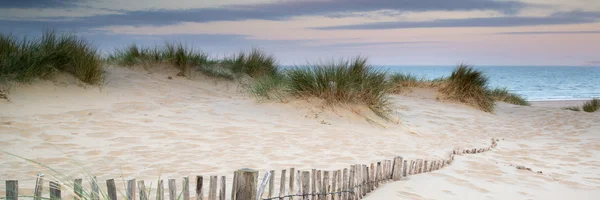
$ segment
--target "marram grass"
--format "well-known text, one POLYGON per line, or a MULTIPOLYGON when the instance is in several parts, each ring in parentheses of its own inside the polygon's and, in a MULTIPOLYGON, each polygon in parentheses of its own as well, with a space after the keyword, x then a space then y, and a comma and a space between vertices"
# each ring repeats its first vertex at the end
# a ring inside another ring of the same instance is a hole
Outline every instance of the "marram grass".
POLYGON ((577 106, 575 106, 563 107, 564 110, 579 111, 591 112, 595 112, 599 110, 600 108, 600 98, 592 98, 594 99, 584 102, 583 105, 581 107, 577 106))
POLYGON ((500 101, 516 105, 529 106, 530 104, 526 99, 519 95, 514 93, 510 93, 506 88, 494 88, 496 89, 489 90, 489 92, 492 97, 495 101, 500 101))
POLYGON ((57 72, 69 73, 83 82, 90 84, 99 84, 103 82, 104 71, 102 68, 102 60, 97 51, 89 42, 73 34, 61 33, 59 34, 53 31, 48 31, 38 38, 20 38, 10 35, 0 34, 0 81, 9 82, 29 82, 38 78, 48 78, 57 72))
POLYGON ((466 65, 459 65, 452 73, 447 82, 438 90, 447 97, 446 98, 464 103, 486 112, 493 112, 495 106, 494 99, 488 90, 487 86, 488 82, 488 78, 481 71, 474 69, 470 66, 466 65))

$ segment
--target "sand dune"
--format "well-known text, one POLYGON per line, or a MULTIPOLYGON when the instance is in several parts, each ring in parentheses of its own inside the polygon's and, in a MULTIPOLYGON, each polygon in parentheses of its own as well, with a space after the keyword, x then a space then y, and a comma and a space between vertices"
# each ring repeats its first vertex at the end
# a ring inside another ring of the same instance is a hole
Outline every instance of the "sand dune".
MULTIPOLYGON (((330 170, 346 167, 352 164, 365 164, 400 155, 406 158, 442 158, 454 147, 478 147, 488 145, 490 137, 502 140, 497 148, 483 154, 458 156, 452 166, 432 173, 417 175, 401 181, 388 184, 368 195, 366 199, 564 199, 570 197, 581 199, 598 199, 600 193, 600 113, 574 112, 543 106, 522 107, 500 103, 495 114, 485 113, 460 104, 436 101, 430 91, 417 91, 410 95, 390 97, 396 108, 394 113, 401 123, 379 121, 385 128, 368 122, 362 115, 351 114, 362 110, 353 107, 327 108, 316 102, 298 100, 282 104, 275 102, 260 103, 241 92, 243 85, 198 77, 192 80, 174 76, 178 72, 159 69, 158 73, 114 67, 110 67, 105 86, 84 88, 67 79, 56 82, 45 81, 19 87, 10 94, 10 102, 0 102, 0 150, 12 153, 38 161, 78 177, 84 176, 81 168, 86 169, 102 180, 114 178, 155 180, 159 175, 165 178, 177 178, 196 175, 227 175, 230 182, 234 170, 245 167, 263 171, 272 169, 277 171, 292 167, 304 170, 315 168, 330 170), (515 169, 516 165, 526 166, 543 174, 515 169)), ((0 154, 0 180, 19 179, 22 192, 31 192, 35 175, 46 170, 5 154, 0 154)))

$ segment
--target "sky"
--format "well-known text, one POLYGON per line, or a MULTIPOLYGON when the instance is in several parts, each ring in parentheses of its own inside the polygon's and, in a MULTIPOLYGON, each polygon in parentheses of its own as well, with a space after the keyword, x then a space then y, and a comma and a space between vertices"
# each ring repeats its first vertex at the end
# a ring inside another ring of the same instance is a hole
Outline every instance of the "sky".
POLYGON ((453 65, 461 63, 476 65, 515 65, 519 66, 542 65, 570 66, 581 65, 600 65, 600 0, 594 0, 173 0, 167 1, 133 0, 1 0, 0 5, 0 32, 20 36, 35 36, 48 29, 75 33, 89 40, 103 53, 134 43, 145 46, 162 45, 167 41, 179 42, 218 57, 258 48, 276 57, 281 65, 292 65, 325 60, 348 58, 356 56, 367 56, 371 64, 382 65, 453 65))

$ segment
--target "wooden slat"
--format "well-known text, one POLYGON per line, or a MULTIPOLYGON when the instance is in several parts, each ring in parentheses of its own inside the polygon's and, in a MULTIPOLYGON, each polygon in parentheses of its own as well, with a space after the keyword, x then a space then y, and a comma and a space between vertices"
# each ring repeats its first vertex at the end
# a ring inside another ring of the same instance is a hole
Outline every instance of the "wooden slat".
MULTIPOLYGON (((289 195, 294 194, 294 184, 296 180, 295 177, 295 170, 296 172, 295 168, 290 168, 290 173, 289 190, 289 195)), ((291 197, 290 199, 292 199, 291 197)))
POLYGON ((357 163, 356 168, 356 172, 355 170, 356 178, 355 191, 357 199, 362 199, 362 179, 362 172, 361 165, 358 165, 357 163))
POLYGON ((375 183, 375 187, 379 187, 379 184, 382 180, 383 173, 382 170, 382 162, 377 162, 377 169, 375 183))
POLYGON ((174 179, 169 179, 168 182, 169 198, 169 200, 177 200, 176 185, 176 180, 174 179))
POLYGON ((311 180, 310 182, 311 184, 310 190, 311 190, 310 196, 311 194, 311 199, 315 200, 319 199, 316 196, 317 191, 316 190, 316 169, 312 169, 311 172, 311 177, 310 175, 311 180))
POLYGON ((43 176, 42 174, 38 174, 37 179, 36 177, 36 182, 34 190, 34 195, 33 199, 36 200, 40 200, 42 199, 43 183, 43 176))
POLYGON ((231 192, 235 193, 235 199, 231 200, 253 200, 257 199, 258 195, 257 191, 258 179, 258 171, 250 169, 241 169, 236 171, 237 173, 237 180, 233 181, 238 185, 235 186, 236 190, 231 192))
POLYGON ((403 163, 402 175, 403 177, 407 177, 407 165, 408 161, 406 160, 404 160, 403 163))
POLYGON ((366 170, 366 193, 370 193, 371 191, 371 179, 372 179, 370 171, 371 171, 369 166, 367 166, 365 170, 366 170))
POLYGON ((392 179, 395 181, 397 181, 401 179, 402 177, 402 167, 403 157, 399 156, 398 156, 393 159, 392 173, 392 179))
POLYGON ((284 196, 286 195, 285 193, 285 189, 286 171, 284 168, 281 173, 280 187, 279 198, 280 196, 279 200, 284 200, 284 196))
POLYGON ((347 194, 348 188, 348 169, 346 168, 343 169, 343 173, 342 192, 342 200, 348 200, 348 192, 347 194))
POLYGON ((208 200, 218 200, 216 199, 217 195, 217 176, 210 176, 209 189, 209 195, 208 200))
POLYGON ((238 171, 236 171, 235 170, 233 179, 232 184, 231 200, 236 199, 235 195, 236 195, 235 191, 237 191, 237 183, 238 177, 237 179, 238 173, 238 171))
MULTIPOLYGON (((226 198, 226 176, 221 176, 220 186, 219 195, 219 200, 225 200, 226 198)), ((270 194, 269 196, 271 196, 270 194)))
MULTIPOLYGON (((303 177, 300 170, 296 170, 296 175, 297 173, 296 180, 297 190, 296 194, 299 195, 303 194, 302 193, 302 189, 304 188, 301 187, 302 183, 302 179, 303 177)), ((301 197, 300 199, 302 199, 301 197)))
POLYGON ((163 180, 159 180, 158 182, 157 195, 156 199, 159 200, 164 200, 164 182, 163 180))
POLYGON ((81 200, 82 198, 83 192, 82 183, 82 179, 75 179, 74 182, 73 187, 73 191, 75 194, 74 199, 77 200, 81 200))
POLYGON ((323 183, 321 191, 322 195, 321 194, 323 200, 327 200, 327 197, 330 191, 331 186, 330 185, 330 172, 328 171, 324 171, 323 174, 323 183))
POLYGON ((148 198, 148 194, 146 189, 145 184, 143 180, 139 180, 137 184, 139 193, 139 200, 149 200, 148 198))
MULTIPOLYGON (((106 181, 107 187, 107 191, 109 200, 117 200, 117 194, 116 187, 114 179, 110 179, 106 181)), ((163 199, 158 199, 161 200, 163 199)))
POLYGON ((184 200, 188 200, 190 199, 189 184, 189 178, 187 177, 183 177, 182 186, 183 190, 182 188, 183 195, 182 197, 183 199, 184 200))
POLYGON ((272 198, 274 193, 274 186, 275 172, 274 170, 270 170, 271 175, 269 181, 269 185, 268 198, 272 198))
MULTIPOLYGON (((204 195, 203 192, 203 176, 196 176, 196 186, 195 188, 196 200, 203 200, 204 195)), ((232 194, 232 198, 234 198, 234 194, 232 194)), ((235 187, 235 185, 232 186, 235 187)))
POLYGON ((134 179, 130 179, 132 180, 128 180, 127 187, 127 199, 130 200, 135 200, 136 188, 136 180, 134 179))
POLYGON ((367 165, 363 165, 363 196, 367 196, 365 195, 369 192, 368 179, 368 169, 367 165))
POLYGON ((370 175, 369 173, 370 181, 370 191, 373 191, 375 189, 376 173, 376 167, 375 163, 371 163, 371 165, 369 169, 370 169, 370 175))
MULTIPOLYGON (((313 190, 315 194, 321 193, 323 191, 319 190, 322 188, 322 175, 321 170, 316 170, 316 185, 314 189, 313 190)), ((320 195, 319 197, 317 194, 316 199, 321 200, 320 195)))
POLYGON ((7 180, 5 181, 6 195, 6 200, 18 200, 19 193, 18 180, 7 180))
POLYGON ((56 182, 50 181, 49 183, 50 199, 53 200, 58 200, 62 199, 61 192, 61 188, 60 184, 56 182))
POLYGON ((423 172, 426 173, 430 171, 429 167, 429 163, 428 162, 430 161, 426 160, 424 162, 423 168, 423 172))
POLYGON ((90 200, 99 200, 100 196, 99 187, 98 182, 96 176, 94 176, 91 181, 91 191, 90 200))
MULTIPOLYGON (((337 184, 338 175, 338 171, 336 170, 334 170, 332 176, 332 183, 331 192, 336 192, 337 190, 338 182, 337 184)), ((331 195, 331 200, 337 200, 337 196, 338 195, 335 194, 331 195)))
MULTIPOLYGON (((352 165, 350 168, 349 176, 348 189, 349 191, 353 191, 354 189, 355 183, 354 185, 355 179, 355 165, 352 165)), ((356 193, 349 192, 349 199, 351 200, 355 200, 355 195, 356 193)))
POLYGON ((301 186, 302 190, 303 200, 308 200, 310 199, 310 195, 309 190, 310 192, 309 186, 310 176, 310 172, 308 171, 303 171, 301 180, 302 180, 301 186))
POLYGON ((336 199, 341 200, 342 200, 342 188, 343 183, 342 170, 340 169, 341 170, 337 170, 338 177, 337 182, 338 183, 337 190, 338 193, 337 194, 338 198, 336 199))

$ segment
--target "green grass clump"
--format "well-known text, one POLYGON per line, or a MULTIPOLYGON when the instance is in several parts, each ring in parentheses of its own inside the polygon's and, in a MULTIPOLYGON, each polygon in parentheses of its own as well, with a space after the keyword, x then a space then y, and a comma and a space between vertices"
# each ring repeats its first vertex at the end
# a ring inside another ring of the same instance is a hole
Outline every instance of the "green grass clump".
POLYGON ((582 110, 586 112, 594 112, 600 109, 600 99, 596 98, 593 98, 593 99, 584 103, 582 107, 582 110))
POLYGON ((390 90, 386 79, 387 75, 386 72, 377 70, 369 66, 366 58, 358 57, 351 60, 347 60, 336 63, 335 62, 299 67, 290 70, 287 74, 289 81, 289 89, 291 93, 300 96, 307 96, 318 97, 323 99, 330 103, 361 103, 366 105, 377 113, 385 113, 387 106, 387 96, 390 90))
POLYGON ((446 98, 464 103, 486 112, 493 112, 495 104, 492 96, 488 91, 487 85, 488 79, 481 71, 474 69, 470 66, 460 64, 453 72, 444 85, 440 88, 440 92, 446 96, 446 98))
POLYGON ((600 99, 598 98, 594 98, 591 100, 586 102, 585 101, 581 107, 579 106, 573 106, 565 107, 561 108, 564 110, 579 111, 591 112, 595 112, 600 109, 600 99))
POLYGON ((516 105, 529 106, 530 104, 526 99, 519 95, 514 93, 510 93, 506 88, 496 88, 494 89, 489 91, 490 94, 495 101, 501 101, 512 104, 516 105))
POLYGON ((286 100, 286 92, 289 92, 288 88, 289 84, 286 75, 283 73, 278 73, 273 75, 260 77, 261 78, 256 79, 253 83, 249 88, 249 92, 255 96, 267 100, 275 99, 281 101, 286 100))
POLYGON ((389 80, 390 83, 392 88, 392 92, 396 93, 404 91, 409 88, 414 87, 418 87, 422 81, 422 79, 420 80, 415 76, 411 74, 397 73, 393 73, 395 74, 390 75, 389 80))
POLYGON ((97 84, 102 83, 104 72, 102 68, 102 60, 97 51, 91 44, 73 34, 58 34, 53 31, 48 31, 38 38, 19 38, 9 35, 0 34, 0 80, 4 82, 29 82, 37 78, 48 78, 56 72, 65 72, 74 76, 83 82, 91 84, 97 84))
POLYGON ((561 109, 565 110, 578 111, 576 112, 581 111, 581 108, 578 106, 567 106, 569 107, 564 107, 561 109))
POLYGON ((233 56, 233 58, 226 59, 222 62, 225 64, 229 64, 234 73, 244 73, 254 78, 258 78, 264 76, 268 76, 277 75, 278 71, 276 60, 272 55, 269 55, 262 51, 258 49, 253 49, 249 52, 241 52, 238 54, 233 56))

